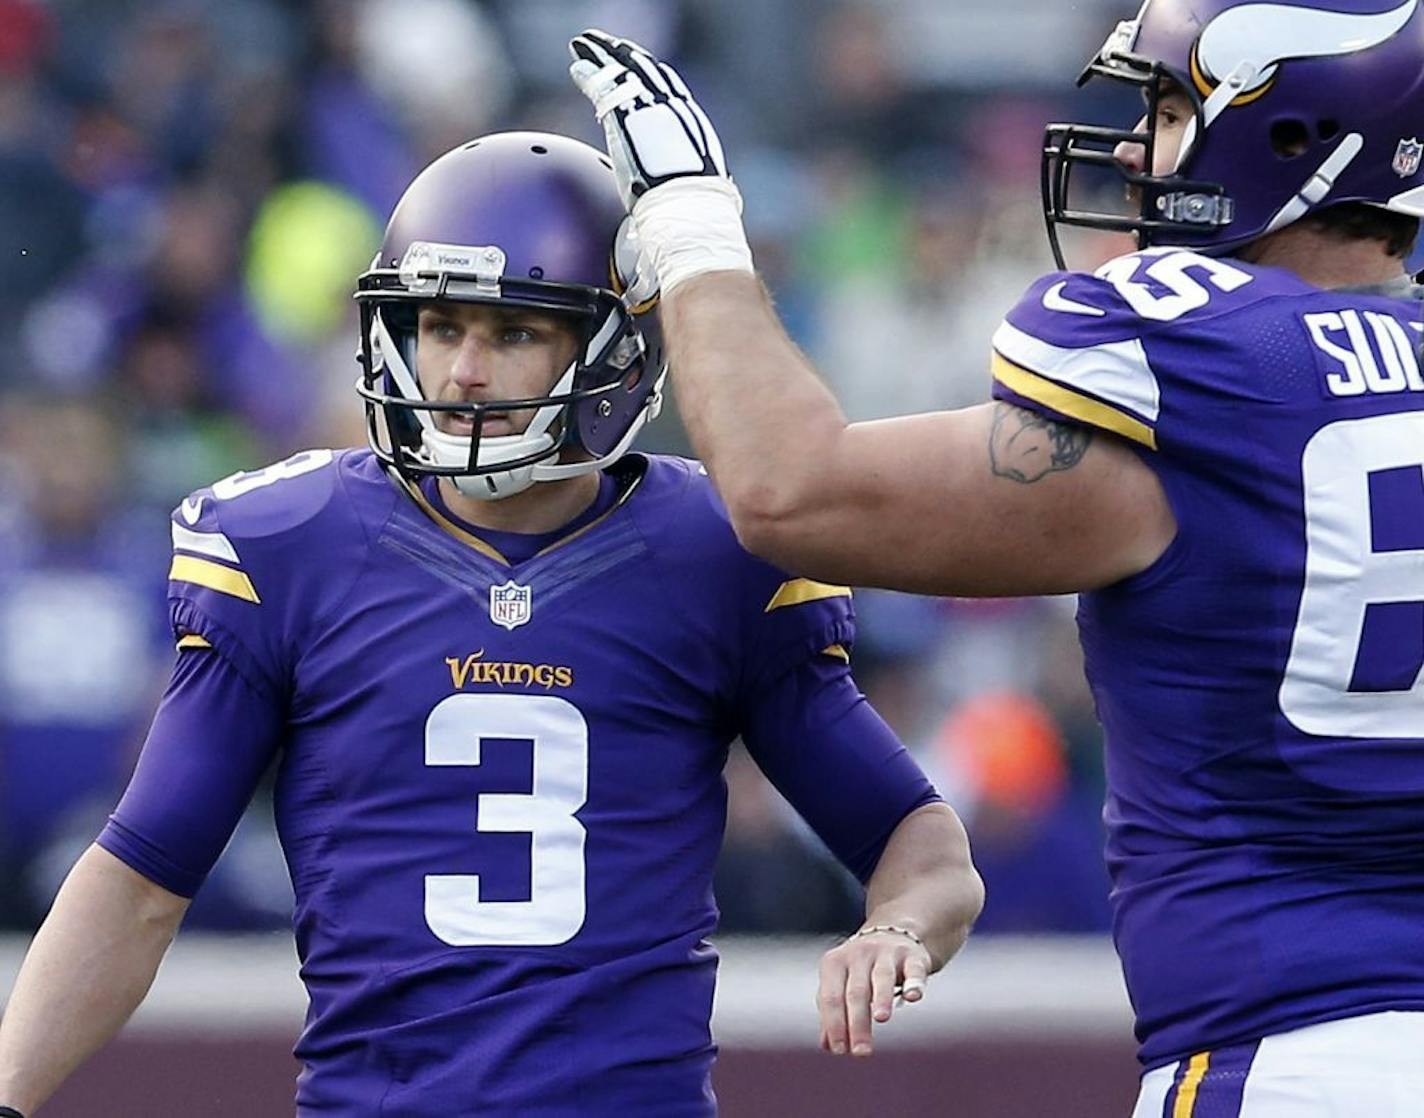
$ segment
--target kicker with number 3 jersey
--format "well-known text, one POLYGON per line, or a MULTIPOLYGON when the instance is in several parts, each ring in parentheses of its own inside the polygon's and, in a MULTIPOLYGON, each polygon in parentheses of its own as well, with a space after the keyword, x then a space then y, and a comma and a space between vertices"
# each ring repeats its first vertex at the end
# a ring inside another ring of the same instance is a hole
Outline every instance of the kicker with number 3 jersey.
POLYGON ((1107 737, 1109 855, 1117 942, 1137 1016, 1142 1061, 1149 1066, 1304 1025, 1386 1009, 1424 1009, 1424 443, 1424 382, 1419 363, 1420 307, 1409 291, 1322 290, 1283 271, 1159 247, 1112 260, 1094 275, 1060 272, 1036 282, 994 336, 995 396, 1024 408, 1105 430, 1133 444, 1160 479, 1178 523, 1177 537, 1155 566, 1119 584, 1082 596, 1080 622, 1089 675, 1107 737))
MULTIPOLYGON (((608 508, 555 545, 515 563, 444 516, 418 488, 397 484, 368 451, 314 451, 199 492, 175 513, 170 605, 180 647, 209 648, 188 671, 230 662, 255 695, 234 719, 262 724, 253 770, 279 755, 276 815, 297 898, 296 937, 312 1007, 296 1054, 307 1065, 298 1087, 299 1114, 707 1115, 714 1112, 707 1077, 714 1051, 708 1029, 717 956, 704 939, 716 922, 710 884, 726 811, 721 771, 731 737, 740 729, 760 762, 757 706, 787 670, 821 662, 836 709, 805 692, 786 701, 835 722, 864 702, 843 673, 854 626, 848 589, 791 577, 741 551, 706 476, 682 459, 627 457, 602 479, 608 508)), ((154 764, 176 785, 197 742, 154 758, 152 735, 134 783, 100 841, 144 875, 189 895, 203 871, 172 864, 185 832, 166 842, 154 835, 180 808, 149 809, 154 764)), ((837 823, 813 822, 831 843, 864 829, 867 810, 890 825, 935 795, 910 762, 884 756, 856 787, 827 792, 837 823)), ((825 758, 804 736, 768 772, 801 808, 825 758)), ((190 804, 198 828, 205 814, 240 810, 251 784, 222 804, 190 804)), ((863 874, 879 854, 869 843, 837 852, 863 874)), ((213 727, 220 745, 247 732, 243 726, 213 727)))

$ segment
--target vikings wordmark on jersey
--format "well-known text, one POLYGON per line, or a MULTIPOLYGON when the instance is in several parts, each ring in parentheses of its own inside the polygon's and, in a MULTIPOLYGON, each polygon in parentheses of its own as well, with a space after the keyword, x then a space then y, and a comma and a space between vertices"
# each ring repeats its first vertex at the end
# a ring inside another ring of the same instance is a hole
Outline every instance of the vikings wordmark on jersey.
POLYGON ((1424 845, 1424 389, 1419 368, 1420 306, 1405 294, 1317 289, 1287 272, 1158 247, 1110 261, 1094 275, 1057 273, 1035 283, 994 336, 995 397, 1052 417, 1087 424, 1128 440, 1157 471, 1179 524, 1178 538, 1154 566, 1124 583, 1082 596, 1079 615, 1089 674, 1107 735, 1109 855, 1118 944, 1137 1014, 1142 1059, 1154 1066, 1311 1023, 1386 1009, 1423 1009, 1424 845))
POLYGON ((134 868, 174 891, 192 895, 270 758, 278 757, 277 822, 296 891, 296 935, 311 1006, 300 1042, 299 1114, 711 1115, 709 1013, 717 958, 705 938, 716 922, 710 880, 724 822, 723 759, 738 730, 773 778, 851 867, 865 877, 896 822, 934 794, 902 750, 848 758, 857 775, 837 777, 824 732, 865 707, 845 668, 854 629, 849 590, 791 577, 741 551, 707 478, 681 459, 629 457, 604 476, 595 518, 517 563, 442 514, 434 496, 389 475, 371 453, 314 451, 199 492, 175 514, 170 598, 173 627, 185 652, 131 788, 99 841, 134 868), (197 731, 175 732, 169 713, 188 692, 202 696, 197 731), (189 768, 207 765, 217 749, 220 776, 195 791, 189 768))

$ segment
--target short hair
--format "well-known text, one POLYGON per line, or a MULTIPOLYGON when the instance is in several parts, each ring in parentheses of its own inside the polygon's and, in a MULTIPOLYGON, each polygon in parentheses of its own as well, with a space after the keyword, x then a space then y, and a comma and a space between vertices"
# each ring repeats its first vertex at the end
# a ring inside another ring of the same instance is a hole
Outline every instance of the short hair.
POLYGON ((1418 218, 1362 202, 1345 202, 1312 212, 1301 219, 1300 223, 1340 239, 1366 239, 1383 241, 1389 255, 1403 259, 1409 255, 1419 234, 1420 222, 1418 218))

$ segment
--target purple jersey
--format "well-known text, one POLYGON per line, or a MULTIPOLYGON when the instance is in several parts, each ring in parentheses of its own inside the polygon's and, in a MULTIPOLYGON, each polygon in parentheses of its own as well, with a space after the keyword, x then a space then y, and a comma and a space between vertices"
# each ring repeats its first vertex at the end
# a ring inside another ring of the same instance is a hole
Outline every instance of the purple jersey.
POLYGON ((1107 737, 1109 860, 1117 942, 1137 1016, 1141 1059, 1149 1065, 1319 1021, 1393 1008, 1424 1009, 1424 430, 1418 303, 1377 293, 1321 290, 1284 271, 1159 248, 1112 260, 1094 275, 1059 273, 1036 282, 994 336, 995 397, 1044 414, 1091 425, 1127 439, 1158 474, 1178 522, 1177 538, 1150 570, 1081 599, 1079 618, 1089 677, 1107 737))
POLYGON ((867 875, 895 824, 934 792, 849 682, 844 653, 854 635, 848 590, 790 576, 742 552, 704 473, 681 459, 629 457, 601 515, 513 566, 491 543, 454 523, 419 492, 396 485, 368 452, 313 451, 198 492, 175 513, 171 605, 179 645, 202 649, 181 659, 131 788, 99 841, 141 872, 180 894, 195 889, 268 757, 280 754, 276 815, 296 894, 295 932, 311 1006, 300 1044, 299 1114, 710 1115, 710 1011, 716 956, 704 939, 716 924, 710 884, 724 820, 723 759, 739 730, 772 777, 850 866, 867 875))

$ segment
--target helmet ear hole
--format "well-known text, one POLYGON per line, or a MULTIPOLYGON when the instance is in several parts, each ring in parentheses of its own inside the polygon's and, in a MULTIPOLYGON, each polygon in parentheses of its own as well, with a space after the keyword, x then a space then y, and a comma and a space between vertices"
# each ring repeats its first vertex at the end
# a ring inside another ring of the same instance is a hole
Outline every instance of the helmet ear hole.
POLYGON ((1272 148, 1277 156, 1283 159, 1291 159, 1305 153, 1311 145, 1311 134, 1304 122, 1298 119, 1292 118, 1275 122, 1270 128, 1270 140, 1272 148))
POLYGON ((1317 135, 1322 142, 1327 142, 1333 139, 1340 131, 1340 124, 1338 120, 1331 118, 1326 118, 1317 121, 1317 135))

